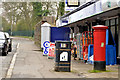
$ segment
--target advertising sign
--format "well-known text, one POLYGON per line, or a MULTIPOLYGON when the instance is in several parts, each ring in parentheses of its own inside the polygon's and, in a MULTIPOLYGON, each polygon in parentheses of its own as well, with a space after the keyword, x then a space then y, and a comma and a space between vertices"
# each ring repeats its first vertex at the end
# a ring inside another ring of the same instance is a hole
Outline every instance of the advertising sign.
POLYGON ((91 16, 99 13, 102 12, 102 8, 101 1, 99 1, 81 10, 74 13, 69 16, 69 21, 68 19, 69 22, 67 23, 72 23, 78 21, 78 20, 82 20, 83 19, 91 16))
POLYGON ((62 52, 60 55, 60 61, 68 61, 68 52, 62 52))
POLYGON ((48 56, 50 57, 54 57, 55 47, 55 43, 50 43, 49 52, 48 56))
POLYGON ((80 2, 78 1, 80 0, 66 0, 67 2, 67 6, 72 7, 78 7, 80 2))
POLYGON ((77 0, 65 0, 65 11, 72 11, 76 9, 76 7, 77 9, 79 5, 79 1, 77 0))
POLYGON ((102 4, 102 7, 103 11, 106 11, 115 7, 120 7, 120 0, 101 0, 102 4))
POLYGON ((43 56, 47 56, 49 53, 50 42, 49 41, 45 41, 43 44, 44 48, 43 46, 43 56))

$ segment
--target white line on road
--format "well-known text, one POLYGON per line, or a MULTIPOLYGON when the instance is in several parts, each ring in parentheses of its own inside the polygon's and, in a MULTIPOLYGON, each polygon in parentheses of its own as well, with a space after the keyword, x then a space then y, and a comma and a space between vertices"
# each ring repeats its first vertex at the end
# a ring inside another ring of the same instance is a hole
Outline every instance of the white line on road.
MULTIPOLYGON (((17 57, 17 52, 13 55, 12 61, 11 60, 10 67, 9 67, 6 75, 6 78, 11 78, 15 63, 16 60, 16 57, 17 57)), ((19 48, 19 43, 17 44, 17 49, 19 48)), ((17 51, 17 50, 16 50, 17 51)))
POLYGON ((17 45, 17 50, 19 47, 19 42, 17 45))

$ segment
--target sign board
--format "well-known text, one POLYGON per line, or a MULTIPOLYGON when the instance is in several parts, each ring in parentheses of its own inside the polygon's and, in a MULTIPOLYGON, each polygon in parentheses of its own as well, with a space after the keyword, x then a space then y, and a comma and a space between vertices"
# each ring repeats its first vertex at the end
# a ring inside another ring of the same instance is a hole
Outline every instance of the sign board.
POLYGON ((77 0, 65 0, 65 11, 72 11, 76 9, 76 7, 77 9, 79 5, 79 1, 77 0))
POLYGON ((67 6, 70 7, 78 7, 80 5, 79 2, 80 4, 79 0, 66 0, 67 2, 67 6))
POLYGON ((120 7, 120 0, 101 0, 102 3, 102 7, 103 11, 106 11, 112 8, 116 7, 120 7))
MULTIPOLYGON (((113 0, 115 1, 111 0, 100 0, 95 3, 89 6, 84 8, 81 10, 74 13, 70 15, 69 14, 67 21, 68 19, 68 24, 75 22, 79 20, 81 20, 94 15, 102 13, 104 11, 106 11, 116 7, 120 7, 120 0, 113 0)), ((87 2, 91 1, 92 0, 88 0, 87 2)), ((66 24, 62 25, 63 26, 66 24)), ((71 2, 70 4, 72 4, 71 2)), ((66 4, 67 6, 67 3, 66 4)), ((62 19, 61 20, 62 22, 62 19)))
POLYGON ((55 47, 55 43, 50 43, 49 52, 48 56, 53 57, 54 57, 55 47))
POLYGON ((51 31, 50 36, 51 34, 50 38, 50 42, 55 42, 57 40, 68 40, 69 41, 70 40, 69 36, 70 32, 70 28, 68 27, 61 27, 59 28, 55 27, 51 27, 51 31))
POLYGON ((62 52, 60 55, 60 61, 68 61, 68 52, 62 52))
POLYGON ((66 18, 61 18, 60 21, 60 26, 63 26, 68 24, 69 17, 64 17, 66 18))
POLYGON ((45 41, 43 44, 43 55, 48 55, 49 53, 50 42, 49 41, 45 41))
POLYGON ((65 25, 67 25, 68 24, 68 20, 62 20, 62 26, 65 25))
POLYGON ((81 10, 74 13, 69 16, 68 24, 75 22, 79 20, 81 20, 85 18, 86 18, 99 13, 102 12, 102 8, 101 1, 97 1, 97 2, 81 10))
POLYGON ((61 48, 64 48, 68 46, 64 43, 62 43, 60 44, 61 48))

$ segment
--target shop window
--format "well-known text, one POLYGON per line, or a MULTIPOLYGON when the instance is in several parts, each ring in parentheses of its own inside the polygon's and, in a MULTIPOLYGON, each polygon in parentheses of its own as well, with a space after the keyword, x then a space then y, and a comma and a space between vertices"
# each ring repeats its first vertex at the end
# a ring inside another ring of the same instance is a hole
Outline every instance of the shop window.
POLYGON ((106 20, 105 22, 105 26, 109 26, 109 20, 106 20))
POLYGON ((118 25, 118 17, 116 20, 116 24, 118 25))
POLYGON ((112 19, 111 21, 111 25, 115 25, 115 19, 112 19))
POLYGON ((111 26, 111 29, 112 35, 115 41, 115 26, 111 26))

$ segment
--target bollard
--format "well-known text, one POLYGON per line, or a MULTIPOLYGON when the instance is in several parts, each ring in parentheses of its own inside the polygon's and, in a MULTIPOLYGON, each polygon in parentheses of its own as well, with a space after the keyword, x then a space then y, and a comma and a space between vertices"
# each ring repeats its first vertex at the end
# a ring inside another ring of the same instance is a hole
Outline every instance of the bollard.
POLYGON ((106 70, 106 29, 108 29, 108 27, 106 26, 100 25, 95 26, 93 27, 94 31, 94 70, 102 70, 102 71, 106 70))

